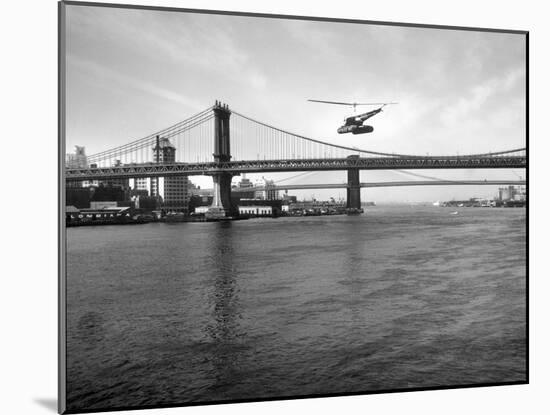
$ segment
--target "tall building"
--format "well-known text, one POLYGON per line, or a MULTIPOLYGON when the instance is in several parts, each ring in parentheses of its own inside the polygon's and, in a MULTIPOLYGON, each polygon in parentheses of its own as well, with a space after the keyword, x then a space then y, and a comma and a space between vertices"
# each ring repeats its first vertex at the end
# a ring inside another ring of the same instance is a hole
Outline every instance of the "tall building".
MULTIPOLYGON (((189 196, 188 188, 189 181, 187 176, 169 176, 169 177, 150 178, 150 195, 162 198, 162 207, 164 211, 175 211, 188 212, 189 196)), ((156 163, 172 163, 176 162, 176 149, 167 138, 159 138, 157 143, 153 149, 153 161, 156 163)))
MULTIPOLYGON (((88 162, 84 146, 75 146, 75 153, 66 153, 66 161, 65 165, 66 169, 71 169, 88 168, 88 162)), ((98 184, 98 181, 71 181, 66 183, 66 188, 78 188, 87 187, 91 184, 98 184)))
POLYGON ((278 200, 279 198, 279 191, 275 189, 275 184, 273 180, 265 180, 266 192, 265 190, 266 195, 265 199, 268 200, 278 200))
POLYGON ((129 179, 129 183, 130 187, 134 190, 142 190, 147 191, 147 196, 151 195, 151 181, 154 179, 148 178, 136 178, 132 179, 129 179))
POLYGON ((85 146, 75 146, 75 153, 73 154, 70 153, 66 154, 66 169, 87 168, 88 164, 87 157, 85 151, 85 146))

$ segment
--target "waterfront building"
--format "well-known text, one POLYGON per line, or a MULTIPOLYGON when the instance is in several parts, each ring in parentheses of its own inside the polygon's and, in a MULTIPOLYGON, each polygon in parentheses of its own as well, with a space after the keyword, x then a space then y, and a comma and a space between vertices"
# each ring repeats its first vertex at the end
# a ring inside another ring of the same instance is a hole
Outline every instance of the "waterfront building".
POLYGON ((271 211, 270 216, 271 214, 278 215, 282 210, 282 200, 274 200, 252 199, 241 199, 238 205, 240 212, 242 207, 245 209, 250 208, 254 208, 254 209, 258 207, 262 208, 266 206, 270 207, 271 211))
POLYGON ((66 205, 72 205, 80 209, 90 207, 91 202, 99 202, 112 201, 121 203, 129 200, 127 192, 122 187, 105 186, 102 184, 98 185, 91 185, 84 187, 66 187, 66 205))
POLYGON ((272 216, 273 214, 273 208, 272 206, 262 205, 264 206, 261 205, 257 206, 240 206, 238 207, 240 216, 241 215, 264 216, 272 216))
POLYGON ((289 211, 298 210, 302 211, 305 210, 311 210, 334 209, 341 209, 345 208, 346 204, 344 201, 335 201, 333 198, 329 201, 318 201, 314 200, 308 201, 304 201, 292 203, 289 204, 289 211))
POLYGON ((518 201, 526 201, 526 192, 524 187, 509 185, 511 186, 503 187, 499 188, 498 193, 498 201, 507 201, 511 200, 518 201))
POLYGON ((149 196, 147 195, 140 195, 138 194, 132 198, 132 200, 136 209, 140 209, 148 211, 153 211, 157 209, 158 207, 158 198, 149 196))
POLYGON ((191 195, 189 199, 189 212, 191 212, 200 213, 200 209, 199 210, 199 211, 196 209, 200 208, 207 208, 212 205, 213 200, 213 196, 211 195, 200 195, 194 194, 196 195, 191 195))

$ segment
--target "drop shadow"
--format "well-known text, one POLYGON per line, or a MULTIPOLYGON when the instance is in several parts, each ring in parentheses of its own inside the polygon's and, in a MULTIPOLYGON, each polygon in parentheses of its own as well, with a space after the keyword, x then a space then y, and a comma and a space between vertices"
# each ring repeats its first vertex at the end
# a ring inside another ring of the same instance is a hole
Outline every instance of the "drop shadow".
POLYGON ((57 405, 57 399, 53 398, 36 398, 35 397, 34 402, 43 407, 55 413, 57 413, 58 408, 57 405))

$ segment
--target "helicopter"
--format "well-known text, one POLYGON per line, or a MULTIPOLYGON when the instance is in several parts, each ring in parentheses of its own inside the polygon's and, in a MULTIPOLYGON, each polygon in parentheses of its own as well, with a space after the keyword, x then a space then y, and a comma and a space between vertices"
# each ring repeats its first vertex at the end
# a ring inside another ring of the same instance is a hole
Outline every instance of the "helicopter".
POLYGON ((355 135, 360 134, 370 133, 374 131, 373 126, 363 124, 366 120, 376 115, 381 112, 384 106, 389 105, 397 104, 397 102, 375 103, 355 103, 318 100, 309 99, 308 102, 313 102, 339 105, 352 106, 355 112, 357 106, 372 105, 380 105, 380 107, 374 110, 361 114, 348 117, 344 119, 344 124, 337 129, 338 134, 351 133, 355 135))

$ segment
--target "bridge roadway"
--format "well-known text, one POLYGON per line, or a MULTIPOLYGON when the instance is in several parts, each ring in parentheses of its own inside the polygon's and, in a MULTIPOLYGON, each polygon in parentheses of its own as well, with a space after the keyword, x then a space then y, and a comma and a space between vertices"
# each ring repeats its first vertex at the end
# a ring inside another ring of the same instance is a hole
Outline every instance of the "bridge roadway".
MULTIPOLYGON (((512 185, 521 186, 527 183, 523 180, 463 180, 465 181, 448 180, 414 181, 409 181, 370 182, 364 182, 360 183, 360 187, 365 188, 390 187, 417 186, 436 186, 459 185, 512 185)), ((278 185, 266 187, 264 186, 257 186, 245 188, 232 188, 232 193, 246 193, 258 191, 273 190, 273 191, 296 190, 321 189, 343 189, 348 187, 348 183, 337 183, 335 184, 306 184, 284 185, 278 185)), ((195 189, 190 193, 198 195, 208 195, 212 194, 213 189, 195 189)))
POLYGON ((119 178, 164 177, 179 175, 205 175, 225 173, 239 174, 244 173, 310 171, 345 170, 355 169, 364 170, 423 169, 476 169, 499 168, 527 168, 527 158, 524 154, 518 156, 452 156, 430 157, 413 156, 387 157, 368 157, 321 159, 254 160, 190 163, 158 164, 154 163, 130 164, 114 167, 106 167, 79 169, 65 169, 65 177, 67 181, 102 180, 119 178))

